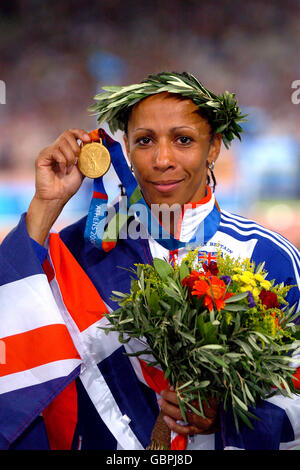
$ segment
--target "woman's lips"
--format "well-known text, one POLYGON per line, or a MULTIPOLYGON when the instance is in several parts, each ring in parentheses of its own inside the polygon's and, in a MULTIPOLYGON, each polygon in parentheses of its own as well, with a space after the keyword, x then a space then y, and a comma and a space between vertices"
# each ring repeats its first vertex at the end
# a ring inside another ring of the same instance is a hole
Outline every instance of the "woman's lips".
POLYGON ((178 187, 179 185, 183 180, 183 179, 175 181, 174 181, 154 182, 152 182, 152 184, 157 191, 162 192, 168 192, 172 191, 178 187))

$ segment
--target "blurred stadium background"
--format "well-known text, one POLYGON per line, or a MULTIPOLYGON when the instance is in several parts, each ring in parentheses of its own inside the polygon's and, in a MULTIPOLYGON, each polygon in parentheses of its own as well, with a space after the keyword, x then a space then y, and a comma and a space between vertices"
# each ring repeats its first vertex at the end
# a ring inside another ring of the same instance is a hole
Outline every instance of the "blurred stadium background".
MULTIPOLYGON (((34 162, 40 150, 51 143, 66 129, 76 127, 91 130, 97 127, 96 120, 86 111, 94 96, 104 84, 122 85, 141 80, 150 73, 166 70, 189 71, 194 74, 206 85, 217 92, 228 90, 236 93, 240 104, 249 117, 241 143, 236 141, 229 151, 224 148, 216 166, 217 187, 216 194, 221 207, 251 218, 287 237, 300 248, 300 105, 292 104, 292 82, 300 78, 300 0, 271 1, 254 0, 250 2, 210 0, 134 1, 42 0, 0 0, 0 78, 6 85, 6 104, 0 104, 0 240, 17 222, 21 213, 26 211, 34 192, 34 162)), ((86 179, 78 194, 69 202, 56 224, 57 229, 86 214, 91 196, 91 181, 86 179)))

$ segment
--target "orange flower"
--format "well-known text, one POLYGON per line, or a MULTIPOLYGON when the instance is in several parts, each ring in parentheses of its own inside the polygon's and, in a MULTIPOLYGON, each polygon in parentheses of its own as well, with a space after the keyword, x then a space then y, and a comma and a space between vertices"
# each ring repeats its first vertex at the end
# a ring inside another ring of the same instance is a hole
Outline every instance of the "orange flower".
POLYGON ((194 289, 192 292, 192 294, 198 297, 204 297, 204 305, 211 311, 214 307, 214 303, 218 311, 225 307, 225 300, 231 297, 234 294, 228 293, 225 294, 227 285, 224 282, 224 281, 215 276, 211 276, 209 280, 203 279, 197 280, 194 284, 194 289))
POLYGON ((279 321, 277 315, 275 311, 274 310, 271 314, 271 316, 275 318, 275 322, 276 328, 282 329, 279 324, 279 321))

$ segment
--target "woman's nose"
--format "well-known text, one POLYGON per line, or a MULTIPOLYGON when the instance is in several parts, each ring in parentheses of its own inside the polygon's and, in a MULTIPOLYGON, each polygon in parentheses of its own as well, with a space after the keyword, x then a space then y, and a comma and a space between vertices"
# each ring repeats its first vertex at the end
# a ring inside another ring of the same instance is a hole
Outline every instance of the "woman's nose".
POLYGON ((155 151, 154 160, 154 167, 159 168, 157 169, 163 170, 167 168, 176 166, 173 150, 171 144, 167 142, 160 142, 162 143, 158 143, 155 151))

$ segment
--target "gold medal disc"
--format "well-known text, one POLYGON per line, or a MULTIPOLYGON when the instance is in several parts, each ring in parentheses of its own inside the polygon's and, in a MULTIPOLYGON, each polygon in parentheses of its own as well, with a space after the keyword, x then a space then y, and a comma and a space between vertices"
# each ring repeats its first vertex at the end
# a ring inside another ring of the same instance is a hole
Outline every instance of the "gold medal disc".
POLYGON ((82 174, 90 178, 97 178, 103 176, 107 172, 109 168, 111 163, 111 159, 110 154, 106 147, 101 143, 95 142, 83 144, 78 159, 78 167, 82 174))

